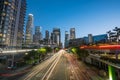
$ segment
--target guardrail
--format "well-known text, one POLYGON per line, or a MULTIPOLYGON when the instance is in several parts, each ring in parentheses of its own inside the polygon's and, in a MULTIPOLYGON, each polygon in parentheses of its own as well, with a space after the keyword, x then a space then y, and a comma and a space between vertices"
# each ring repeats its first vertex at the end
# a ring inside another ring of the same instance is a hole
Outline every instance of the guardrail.
POLYGON ((100 59, 100 56, 96 55, 90 54, 90 57, 99 61, 112 66, 118 69, 120 69, 120 65, 114 63, 104 60, 100 59))

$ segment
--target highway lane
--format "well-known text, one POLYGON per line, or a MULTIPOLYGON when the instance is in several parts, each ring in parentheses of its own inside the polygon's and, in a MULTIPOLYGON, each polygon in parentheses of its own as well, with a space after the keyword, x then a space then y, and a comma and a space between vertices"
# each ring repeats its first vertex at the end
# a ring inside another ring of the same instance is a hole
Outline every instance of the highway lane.
POLYGON ((66 53, 68 52, 63 51, 63 53, 57 65, 51 75, 49 79, 47 80, 105 80, 105 79, 100 77, 96 72, 86 65, 81 61, 79 61, 75 58, 77 57, 71 54, 66 53))
POLYGON ((35 67, 27 74, 18 80, 106 80, 102 78, 96 73, 96 72, 86 65, 81 61, 78 61, 74 55, 70 54, 63 50, 60 51, 54 55, 49 59, 40 64, 35 67))
POLYGON ((48 77, 45 77, 49 75, 45 75, 48 73, 46 72, 51 73, 47 71, 51 71, 51 68, 52 70, 55 65, 59 60, 62 54, 61 51, 57 53, 47 60, 33 68, 30 72, 18 80, 42 80, 40 79, 46 80, 43 78, 47 78, 48 77))
POLYGON ((79 61, 75 58, 77 57, 71 54, 66 54, 66 56, 70 64, 71 76, 72 74, 73 78, 72 76, 70 80, 105 80, 105 79, 99 76, 96 72, 96 70, 95 72, 92 68, 91 70, 91 67, 88 66, 81 61, 79 61))
POLYGON ((69 63, 67 59, 64 55, 65 55, 65 51, 63 51, 63 54, 60 59, 58 63, 57 64, 57 65, 51 75, 49 79, 47 80, 70 80, 69 74, 70 76, 69 72, 69 68, 68 70, 69 64, 69 63))

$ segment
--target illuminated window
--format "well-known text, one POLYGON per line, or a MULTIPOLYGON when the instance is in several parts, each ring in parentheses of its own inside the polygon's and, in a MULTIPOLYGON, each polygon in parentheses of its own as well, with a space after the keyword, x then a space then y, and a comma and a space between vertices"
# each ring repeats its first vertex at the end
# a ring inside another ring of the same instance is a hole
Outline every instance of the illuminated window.
POLYGON ((4 4, 8 5, 8 2, 5 1, 4 4))
POLYGON ((8 5, 11 6, 10 2, 8 5))
POLYGON ((3 13, 2 12, 2 16, 5 16, 7 14, 3 13))
POLYGON ((3 40, 4 41, 5 41, 4 37, 3 40))
POLYGON ((2 37, 2 34, 0 34, 0 37, 2 37))
POLYGON ((14 6, 11 6, 13 10, 14 8, 15 10, 14 6))
POLYGON ((6 37, 5 33, 3 36, 4 37, 6 37))
POLYGON ((4 29, 4 33, 7 33, 6 29, 5 31, 4 29))

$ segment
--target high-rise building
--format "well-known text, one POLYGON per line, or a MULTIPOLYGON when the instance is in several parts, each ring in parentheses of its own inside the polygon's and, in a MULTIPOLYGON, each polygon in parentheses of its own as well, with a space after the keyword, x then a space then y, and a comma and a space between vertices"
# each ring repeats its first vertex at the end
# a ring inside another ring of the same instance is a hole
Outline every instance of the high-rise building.
POLYGON ((65 41, 69 40, 69 35, 68 31, 65 31, 65 41))
POLYGON ((36 26, 35 29, 35 34, 33 36, 33 41, 35 44, 39 44, 39 40, 41 40, 42 36, 40 30, 40 26, 36 26))
POLYGON ((26 46, 29 46, 33 41, 33 14, 29 14, 28 17, 26 28, 26 33, 25 42, 26 46))
POLYGON ((76 38, 75 33, 75 28, 70 28, 70 39, 75 39, 76 38))
POLYGON ((0 47, 13 48, 19 47, 20 49, 22 46, 23 35, 24 21, 26 10, 26 0, 0 0, 0 47))
POLYGON ((59 47, 61 44, 61 33, 59 28, 54 28, 53 31, 53 43, 58 45, 59 47))
POLYGON ((88 40, 89 44, 92 44, 93 42, 93 38, 92 34, 88 34, 88 40))
POLYGON ((40 26, 36 26, 35 29, 35 34, 39 34, 40 32, 40 26))
POLYGON ((67 47, 69 40, 69 35, 68 31, 65 31, 65 44, 64 42, 65 49, 67 47))
POLYGON ((50 44, 53 44, 53 40, 54 42, 53 37, 53 33, 51 33, 50 40, 50 44))
POLYGON ((49 37, 49 31, 47 29, 45 32, 45 36, 46 44, 49 44, 49 40, 50 42, 49 37))

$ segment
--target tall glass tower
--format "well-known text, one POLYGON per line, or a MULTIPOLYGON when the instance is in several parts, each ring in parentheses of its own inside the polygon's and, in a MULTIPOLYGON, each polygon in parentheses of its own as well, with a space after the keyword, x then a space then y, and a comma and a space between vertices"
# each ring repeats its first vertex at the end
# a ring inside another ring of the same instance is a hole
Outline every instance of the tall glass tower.
POLYGON ((29 14, 28 17, 26 28, 26 33, 25 42, 26 46, 29 46, 33 41, 33 14, 29 14))
POLYGON ((75 39, 76 38, 75 33, 75 28, 70 28, 70 39, 75 39))
POLYGON ((59 47, 61 44, 61 33, 59 28, 54 28, 53 31, 53 43, 58 45, 59 47))

